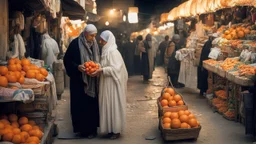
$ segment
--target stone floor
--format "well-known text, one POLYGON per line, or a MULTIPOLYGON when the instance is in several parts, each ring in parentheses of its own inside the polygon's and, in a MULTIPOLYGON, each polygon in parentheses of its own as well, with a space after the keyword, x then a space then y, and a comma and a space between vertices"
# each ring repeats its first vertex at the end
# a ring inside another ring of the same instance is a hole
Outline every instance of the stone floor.
MULTIPOLYGON (((201 123, 202 127, 199 137, 197 141, 189 140, 170 142, 164 142, 158 129, 158 116, 156 100, 159 97, 161 89, 166 85, 166 75, 162 68, 157 68, 154 73, 153 78, 149 84, 143 84, 141 76, 133 76, 129 78, 127 100, 127 122, 125 131, 120 139, 116 140, 110 140, 99 137, 91 140, 85 139, 62 140, 55 138, 54 144, 69 144, 73 143, 78 144, 82 144, 86 143, 93 144, 159 144, 167 143, 178 144, 226 144, 252 144, 254 139, 250 136, 246 136, 244 127, 242 124, 227 120, 217 113, 213 113, 205 98, 198 96, 198 91, 186 88, 181 89, 177 89, 183 96, 189 108, 201 123), (157 138, 154 140, 146 140, 145 138, 152 136, 157 138)), ((70 118, 69 105, 70 100, 69 97, 69 92, 67 89, 58 103, 56 123, 57 122, 60 133, 67 132, 72 132, 72 127, 70 118)))

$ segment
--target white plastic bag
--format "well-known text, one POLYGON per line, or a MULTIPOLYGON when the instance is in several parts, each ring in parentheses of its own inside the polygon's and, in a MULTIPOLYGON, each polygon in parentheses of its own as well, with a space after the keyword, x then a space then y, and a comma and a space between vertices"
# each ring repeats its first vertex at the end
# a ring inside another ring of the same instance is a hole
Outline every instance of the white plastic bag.
POLYGON ((208 57, 212 59, 215 59, 216 60, 221 52, 221 50, 219 48, 215 47, 213 48, 212 48, 210 53, 208 57))

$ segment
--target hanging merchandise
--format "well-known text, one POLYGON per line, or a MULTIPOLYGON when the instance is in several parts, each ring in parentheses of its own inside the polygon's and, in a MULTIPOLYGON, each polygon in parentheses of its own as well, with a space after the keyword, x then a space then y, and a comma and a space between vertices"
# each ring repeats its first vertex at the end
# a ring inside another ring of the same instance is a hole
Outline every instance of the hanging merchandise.
POLYGON ((185 86, 189 88, 196 89, 197 87, 198 86, 194 83, 197 83, 197 68, 198 67, 194 66, 193 61, 195 59, 194 52, 195 54, 195 49, 192 49, 184 48, 176 52, 175 58, 180 61, 181 61, 181 63, 179 75, 178 81, 181 83, 185 84, 185 86))

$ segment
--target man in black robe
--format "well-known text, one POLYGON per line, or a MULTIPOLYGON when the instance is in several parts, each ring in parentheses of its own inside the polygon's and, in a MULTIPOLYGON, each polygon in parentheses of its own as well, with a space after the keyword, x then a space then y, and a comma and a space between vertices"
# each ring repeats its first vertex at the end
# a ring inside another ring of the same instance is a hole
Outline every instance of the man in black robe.
POLYGON ((73 132, 76 133, 82 137, 94 138, 97 134, 97 127, 99 127, 99 119, 98 96, 98 77, 92 77, 88 74, 85 73, 86 69, 84 63, 88 61, 93 61, 99 64, 99 50, 98 45, 95 39, 97 33, 97 29, 94 25, 88 24, 83 32, 81 33, 79 37, 73 40, 70 44, 64 57, 64 63, 67 73, 70 78, 70 89, 71 113, 73 128, 73 132))
POLYGON ((133 75, 134 71, 134 57, 135 47, 136 47, 134 42, 130 40, 128 40, 124 45, 123 47, 124 51, 124 59, 126 66, 129 76, 133 75))
POLYGON ((204 45, 202 49, 201 55, 198 68, 198 73, 197 78, 198 76, 198 84, 197 86, 199 90, 200 88, 200 95, 202 95, 207 91, 208 87, 208 72, 203 66, 203 61, 209 59, 208 57, 212 47, 212 42, 214 38, 213 36, 210 36, 208 40, 204 45))
POLYGON ((159 65, 163 65, 164 63, 164 59, 166 48, 168 47, 169 41, 169 37, 167 34, 165 37, 165 40, 161 42, 158 49, 160 52, 160 60, 159 65))

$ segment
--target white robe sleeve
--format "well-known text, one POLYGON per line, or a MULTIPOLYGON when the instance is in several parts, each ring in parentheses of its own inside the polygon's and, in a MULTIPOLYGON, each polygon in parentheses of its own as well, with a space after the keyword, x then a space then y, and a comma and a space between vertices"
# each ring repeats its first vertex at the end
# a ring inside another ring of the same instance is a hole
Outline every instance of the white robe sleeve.
POLYGON ((42 45, 42 52, 41 56, 42 60, 45 60, 47 56, 47 49, 46 42, 43 42, 42 45))
POLYGON ((108 66, 104 67, 103 68, 103 75, 106 76, 113 76, 114 80, 120 80, 121 74, 120 75, 122 68, 123 64, 123 60, 121 56, 121 55, 118 50, 114 50, 116 51, 111 52, 108 57, 107 60, 108 66))
POLYGON ((14 52, 12 56, 10 57, 13 58, 17 58, 19 55, 19 44, 18 39, 16 35, 14 35, 14 48, 13 52, 14 52))

